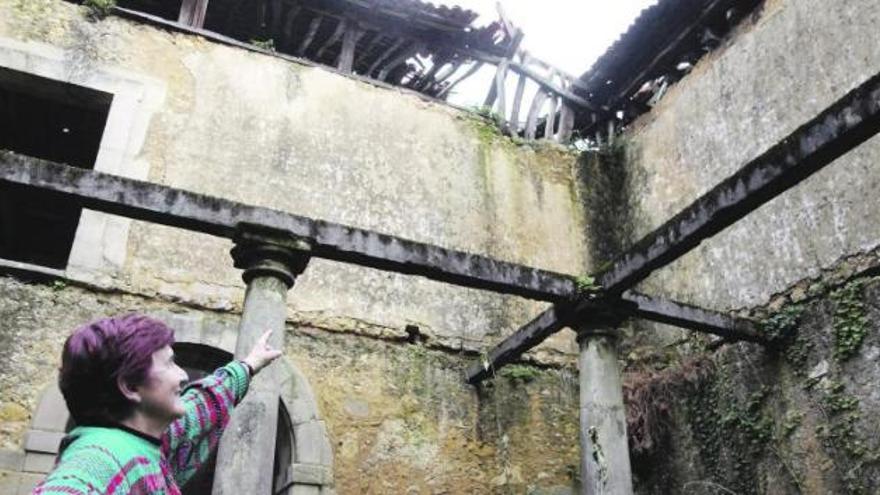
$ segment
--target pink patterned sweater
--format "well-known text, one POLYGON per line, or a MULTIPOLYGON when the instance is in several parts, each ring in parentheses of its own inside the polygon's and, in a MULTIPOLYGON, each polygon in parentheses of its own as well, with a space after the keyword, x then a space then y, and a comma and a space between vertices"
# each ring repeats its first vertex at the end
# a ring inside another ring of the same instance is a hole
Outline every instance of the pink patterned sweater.
POLYGON ((62 442, 58 460, 53 470, 33 491, 33 495, 54 494, 81 495, 140 495, 151 494, 178 495, 181 487, 191 478, 216 448, 231 411, 246 393, 249 382, 248 368, 240 362, 232 362, 220 368, 212 375, 189 385, 182 396, 186 413, 171 424, 160 440, 123 427, 107 427, 83 426, 74 428, 62 442))

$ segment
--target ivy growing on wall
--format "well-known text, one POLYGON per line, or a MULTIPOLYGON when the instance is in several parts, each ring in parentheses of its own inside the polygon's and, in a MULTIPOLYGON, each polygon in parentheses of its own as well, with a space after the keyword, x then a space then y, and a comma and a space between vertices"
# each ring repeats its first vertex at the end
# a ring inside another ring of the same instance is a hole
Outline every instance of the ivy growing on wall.
POLYGON ((842 361, 847 360, 857 353, 868 332, 868 319, 865 305, 862 299, 863 287, 868 279, 858 279, 831 293, 831 299, 835 305, 833 324, 835 340, 835 346, 834 353, 835 357, 842 361))

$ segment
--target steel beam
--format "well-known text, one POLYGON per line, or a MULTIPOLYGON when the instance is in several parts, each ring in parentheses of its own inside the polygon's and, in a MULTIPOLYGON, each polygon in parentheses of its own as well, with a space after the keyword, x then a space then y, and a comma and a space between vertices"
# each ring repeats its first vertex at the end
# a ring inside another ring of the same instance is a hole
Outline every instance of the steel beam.
MULTIPOLYGON (((598 299, 611 301, 658 269, 670 263, 691 250, 707 239, 794 186, 868 139, 880 132, 880 73, 844 96, 818 115, 709 191, 657 229, 647 235, 615 260, 611 267, 596 277, 602 288, 598 299)), ((472 366, 467 373, 468 382, 474 383, 488 376, 488 370, 496 369, 510 362, 560 329, 573 323, 575 318, 587 318, 590 306, 578 307, 570 303, 550 308, 503 341, 489 353, 488 363, 472 366)), ((663 321, 665 311, 656 312, 647 310, 637 315, 663 321)), ((677 318, 670 318, 668 322, 681 325, 677 318)), ((734 325, 730 330, 741 338, 734 325)))
POLYGON ((622 296, 618 307, 620 314, 688 329, 720 336, 731 341, 746 341, 756 343, 767 343, 768 339, 762 335, 753 320, 734 317, 727 314, 669 300, 659 299, 632 291, 627 291, 622 296))
POLYGON ((553 302, 571 299, 576 290, 574 282, 570 276, 405 239, 358 228, 309 218, 173 188, 167 186, 125 178, 0 151, 0 182, 35 187, 64 195, 80 205, 91 209, 232 239, 239 224, 250 224, 287 233, 291 236, 308 241, 313 247, 312 256, 407 274, 417 275, 452 284, 553 302))

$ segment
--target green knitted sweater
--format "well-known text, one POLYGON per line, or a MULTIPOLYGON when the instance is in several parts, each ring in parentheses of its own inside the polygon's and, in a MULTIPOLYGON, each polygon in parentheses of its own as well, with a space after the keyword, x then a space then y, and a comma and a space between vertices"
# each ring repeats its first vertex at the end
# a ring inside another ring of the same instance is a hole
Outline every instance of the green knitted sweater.
POLYGON ((62 442, 58 460, 52 472, 32 491, 33 495, 54 494, 82 495, 103 494, 130 495, 155 494, 180 495, 179 487, 188 481, 216 448, 232 409, 246 393, 249 381, 249 374, 245 364, 233 362, 217 370, 213 375, 189 384, 182 397, 186 413, 172 423, 160 440, 123 427, 107 427, 83 426, 74 428, 62 442))

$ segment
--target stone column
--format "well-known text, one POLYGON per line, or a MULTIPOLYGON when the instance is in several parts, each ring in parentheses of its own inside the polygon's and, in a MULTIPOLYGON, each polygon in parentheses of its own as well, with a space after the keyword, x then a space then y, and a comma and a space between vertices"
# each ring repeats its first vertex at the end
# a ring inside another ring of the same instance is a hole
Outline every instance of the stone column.
POLYGON ((590 323, 578 328, 580 397, 580 432, 582 495, 632 495, 632 485, 625 412, 623 401, 621 377, 617 359, 617 333, 615 328, 619 322, 610 320, 599 323, 590 323))
MULTIPOLYGON (((280 395, 278 388, 280 367, 277 362, 266 367, 252 381, 245 399, 234 410, 220 442, 212 494, 217 495, 270 495, 272 490, 276 435, 280 395)), ((309 259, 307 243, 288 238, 243 232, 237 238, 232 254, 236 268, 244 269, 243 278, 247 287, 235 353, 236 359, 245 357, 259 337, 267 330, 273 330, 269 343, 273 348, 284 349, 284 330, 287 310, 286 297, 296 278, 305 268, 309 259)))

